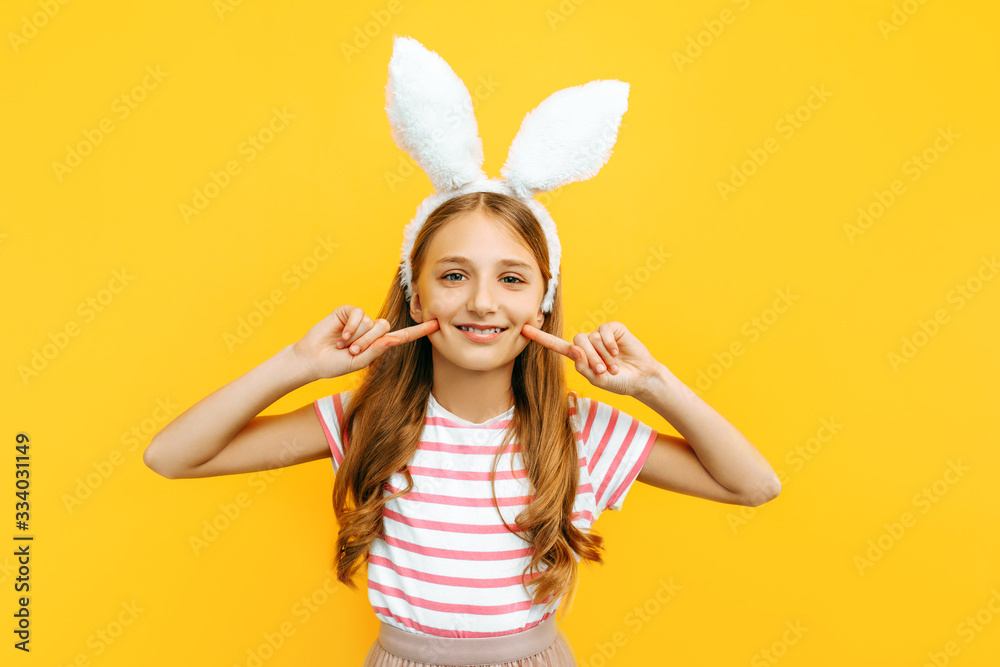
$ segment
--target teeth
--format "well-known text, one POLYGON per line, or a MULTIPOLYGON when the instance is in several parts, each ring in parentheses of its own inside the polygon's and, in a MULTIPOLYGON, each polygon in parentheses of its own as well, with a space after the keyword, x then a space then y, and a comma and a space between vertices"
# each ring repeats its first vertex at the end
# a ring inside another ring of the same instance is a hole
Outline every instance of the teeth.
POLYGON ((459 326, 459 328, 463 330, 472 332, 485 334, 492 333, 498 333, 504 330, 500 328, 482 329, 478 329, 470 327, 464 326, 459 326))

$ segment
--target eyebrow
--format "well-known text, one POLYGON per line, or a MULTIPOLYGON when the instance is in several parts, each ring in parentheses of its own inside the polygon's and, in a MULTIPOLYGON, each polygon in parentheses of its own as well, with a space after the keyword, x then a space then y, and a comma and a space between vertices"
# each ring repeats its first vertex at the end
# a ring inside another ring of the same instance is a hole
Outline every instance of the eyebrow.
MULTIPOLYGON (((497 261, 497 266, 507 268, 520 268, 527 271, 532 271, 531 265, 521 260, 515 259, 503 259, 497 261)), ((472 262, 468 258, 461 256, 447 256, 440 259, 436 265, 451 264, 451 263, 468 266, 472 266, 472 262)))

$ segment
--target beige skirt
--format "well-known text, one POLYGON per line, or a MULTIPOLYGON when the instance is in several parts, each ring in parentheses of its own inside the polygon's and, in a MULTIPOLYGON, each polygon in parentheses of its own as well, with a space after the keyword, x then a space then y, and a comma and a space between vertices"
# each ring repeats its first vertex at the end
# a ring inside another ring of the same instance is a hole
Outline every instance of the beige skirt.
POLYGON ((527 631, 496 637, 468 638, 437 637, 408 632, 380 621, 378 639, 371 645, 362 667, 463 667, 478 666, 501 667, 579 667, 566 636, 556 623, 556 619, 554 615, 527 631))

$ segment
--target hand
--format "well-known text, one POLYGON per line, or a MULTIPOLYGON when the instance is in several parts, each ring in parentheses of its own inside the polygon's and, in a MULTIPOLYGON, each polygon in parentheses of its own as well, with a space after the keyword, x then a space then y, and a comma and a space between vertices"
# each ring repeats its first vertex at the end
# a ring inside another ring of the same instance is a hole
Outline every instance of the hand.
POLYGON ((310 329, 304 337, 293 345, 293 350, 312 371, 313 379, 338 377, 366 367, 390 347, 411 341, 435 331, 440 327, 436 318, 420 324, 390 332, 391 323, 381 318, 374 322, 361 308, 343 304, 310 329))
POLYGON ((578 333, 574 338, 574 344, 540 330, 529 324, 523 325, 521 333, 526 337, 575 361, 576 370, 595 386, 618 394, 635 396, 649 390, 655 380, 660 364, 655 360, 646 347, 619 322, 605 322, 589 334, 578 333))

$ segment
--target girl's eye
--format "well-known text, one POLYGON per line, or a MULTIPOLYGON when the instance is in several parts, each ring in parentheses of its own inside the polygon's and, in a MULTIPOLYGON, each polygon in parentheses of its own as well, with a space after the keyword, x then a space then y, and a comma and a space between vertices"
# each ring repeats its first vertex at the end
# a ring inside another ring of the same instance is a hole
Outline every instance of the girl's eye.
MULTIPOLYGON (((450 276, 454 276, 465 277, 461 274, 456 272, 452 272, 442 276, 446 281, 451 282, 458 282, 458 280, 449 280, 450 276)), ((505 280, 509 278, 514 279, 517 283, 521 283, 525 282, 516 276, 512 275, 508 275, 500 280, 505 280)), ((516 284, 514 283, 507 283, 510 284, 516 284)))

